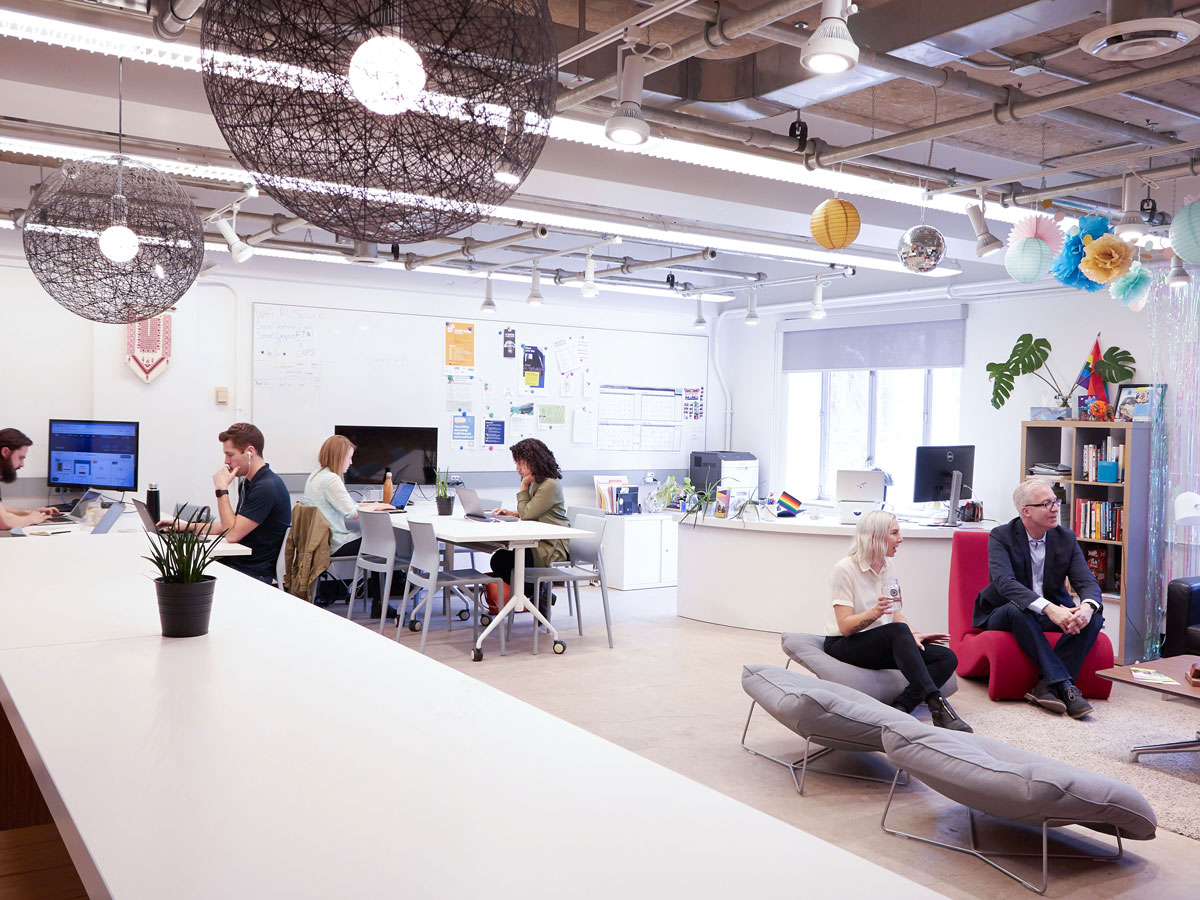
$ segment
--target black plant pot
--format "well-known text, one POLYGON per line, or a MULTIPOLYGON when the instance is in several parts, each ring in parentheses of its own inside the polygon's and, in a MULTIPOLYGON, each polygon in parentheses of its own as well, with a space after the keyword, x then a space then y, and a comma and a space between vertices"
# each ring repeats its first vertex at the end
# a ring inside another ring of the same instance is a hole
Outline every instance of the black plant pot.
POLYGON ((216 581, 215 576, 203 576, 201 581, 187 584, 167 583, 160 578, 155 579, 162 633, 164 637, 190 637, 208 634, 213 594, 216 581))
POLYGON ((452 515, 455 498, 452 496, 435 498, 437 510, 437 515, 446 516, 452 515))

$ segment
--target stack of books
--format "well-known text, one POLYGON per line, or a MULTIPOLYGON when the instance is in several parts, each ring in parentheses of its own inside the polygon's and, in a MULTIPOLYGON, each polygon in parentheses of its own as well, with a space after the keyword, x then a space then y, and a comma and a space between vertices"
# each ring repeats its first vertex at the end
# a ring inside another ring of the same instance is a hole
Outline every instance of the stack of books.
POLYGON ((1029 475, 1044 477, 1050 480, 1071 479, 1072 470, 1070 466, 1061 463, 1039 462, 1033 464, 1029 469, 1029 475))

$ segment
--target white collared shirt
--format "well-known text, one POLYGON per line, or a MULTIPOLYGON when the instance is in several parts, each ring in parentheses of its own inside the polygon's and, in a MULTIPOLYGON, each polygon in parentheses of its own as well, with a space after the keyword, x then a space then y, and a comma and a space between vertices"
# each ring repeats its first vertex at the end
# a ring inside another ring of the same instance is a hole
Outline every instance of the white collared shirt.
MULTIPOLYGON (((882 570, 877 572, 867 565, 858 563, 847 556, 836 562, 830 576, 830 600, 825 619, 825 636, 838 636, 842 634, 838 625, 835 606, 849 606, 853 614, 859 614, 875 606, 881 594, 881 582, 888 581, 893 577, 891 561, 885 558, 882 570)), ((859 633, 892 622, 892 614, 887 614, 861 629, 859 633)))
POLYGON ((1046 534, 1040 539, 1035 539, 1027 535, 1028 539, 1031 561, 1031 574, 1032 590, 1041 598, 1031 602, 1028 607, 1036 613, 1042 613, 1050 601, 1044 598, 1043 584, 1046 549, 1046 534))

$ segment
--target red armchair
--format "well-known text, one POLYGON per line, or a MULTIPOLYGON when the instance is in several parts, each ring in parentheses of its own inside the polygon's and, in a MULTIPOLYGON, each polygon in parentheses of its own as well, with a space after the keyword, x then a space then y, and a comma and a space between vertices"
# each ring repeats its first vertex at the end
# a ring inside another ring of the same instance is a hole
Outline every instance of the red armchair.
MULTIPOLYGON (((1011 634, 1003 631, 982 631, 972 626, 975 597, 988 583, 988 532, 961 529, 953 535, 949 582, 949 603, 948 618, 951 648, 958 657, 957 674, 964 677, 988 677, 988 694, 991 699, 1020 699, 1037 680, 1037 671, 1032 661, 1026 657, 1011 634)), ((1097 670, 1111 667, 1114 661, 1112 644, 1102 631, 1084 661, 1077 685, 1085 697, 1107 699, 1113 683, 1094 675, 1097 670)), ((1047 637, 1053 646, 1060 635, 1048 632, 1047 637)))

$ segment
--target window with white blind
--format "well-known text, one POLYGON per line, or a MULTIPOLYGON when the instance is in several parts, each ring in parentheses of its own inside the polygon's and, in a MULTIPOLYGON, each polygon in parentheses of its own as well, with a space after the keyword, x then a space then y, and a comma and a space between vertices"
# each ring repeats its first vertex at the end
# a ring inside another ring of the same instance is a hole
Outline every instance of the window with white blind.
POLYGON ((785 490, 804 499, 833 499, 837 470, 881 468, 892 477, 887 502, 898 507, 912 506, 916 446, 958 443, 961 377, 965 323, 961 317, 938 321, 807 329, 785 332, 783 342, 785 490))

